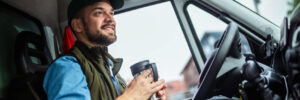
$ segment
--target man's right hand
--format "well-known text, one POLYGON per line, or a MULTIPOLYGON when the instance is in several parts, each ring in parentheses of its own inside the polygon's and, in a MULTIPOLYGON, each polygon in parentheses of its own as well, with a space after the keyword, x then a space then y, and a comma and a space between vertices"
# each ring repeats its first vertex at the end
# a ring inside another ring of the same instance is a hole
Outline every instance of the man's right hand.
POLYGON ((151 70, 152 69, 148 69, 143 72, 130 83, 130 84, 125 90, 123 94, 124 95, 119 96, 116 100, 146 100, 150 98, 151 95, 155 93, 165 88, 166 86, 165 81, 163 80, 159 80, 155 82, 153 82, 153 74, 151 70))

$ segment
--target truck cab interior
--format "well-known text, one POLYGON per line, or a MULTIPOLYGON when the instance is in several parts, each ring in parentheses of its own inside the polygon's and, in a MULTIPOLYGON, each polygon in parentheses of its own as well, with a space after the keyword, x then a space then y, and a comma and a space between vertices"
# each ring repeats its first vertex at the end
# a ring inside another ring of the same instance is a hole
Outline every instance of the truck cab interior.
MULTIPOLYGON (((151 51, 144 52, 138 55, 142 54, 151 59, 152 51, 156 54, 157 62, 168 62, 168 64, 160 64, 172 70, 172 66, 180 65, 179 74, 184 76, 183 81, 191 79, 194 81, 193 86, 186 82, 188 90, 180 95, 170 95, 168 99, 173 100, 192 99, 196 100, 213 99, 244 99, 281 100, 286 99, 296 100, 300 99, 300 65, 299 61, 300 53, 299 45, 300 39, 300 5, 296 6, 292 13, 284 18, 280 26, 274 23, 244 6, 240 4, 235 0, 124 0, 125 4, 122 8, 115 11, 115 17, 120 23, 120 31, 130 23, 128 20, 146 20, 139 17, 146 16, 152 16, 154 22, 160 19, 166 22, 155 22, 159 24, 169 24, 175 22, 176 27, 168 26, 164 27, 180 31, 179 34, 173 35, 171 31, 159 30, 162 28, 154 25, 137 31, 145 38, 140 38, 132 36, 126 40, 121 40, 123 33, 120 36, 120 42, 129 44, 116 43, 112 48, 112 53, 118 55, 128 49, 128 53, 136 53, 142 50, 156 48, 151 51), (175 44, 169 45, 165 44, 161 47, 155 39, 160 39, 156 35, 152 37, 153 33, 162 34, 167 34, 162 38, 169 42, 180 41, 184 44, 175 44), (167 10, 160 15, 175 20, 170 21, 166 21, 158 16, 154 16, 160 9, 148 9, 152 7, 162 8, 167 5, 167 10), (170 57, 179 59, 184 58, 183 64, 176 64, 176 61, 168 60, 161 56, 163 53, 170 57), (192 64, 196 76, 185 76, 185 71, 192 64), (134 12, 142 12, 141 9, 145 10, 153 10, 154 14, 134 14, 134 12), (206 21, 212 24, 203 24, 197 27, 197 22, 201 23, 201 21, 206 21), (209 16, 215 20, 205 19, 197 15, 209 16), (126 45, 127 48, 120 50, 116 45, 126 45), (204 27, 212 27, 207 31, 199 31, 204 27), (140 44, 133 44, 128 40, 136 40, 132 43, 140 42, 140 44), (159 48, 171 48, 164 52, 159 48), (131 19, 120 19, 127 16, 133 17, 131 19), (179 51, 173 54, 167 52, 175 50, 179 51), (180 55, 187 51, 188 55, 180 55), (222 23, 220 26, 216 24, 214 23, 222 23)), ((0 100, 43 100, 48 98, 43 90, 42 85, 44 75, 50 63, 63 53, 63 47, 66 28, 68 23, 67 16, 67 7, 71 0, 0 0, 0 74, 0 100)), ((167 72, 157 64, 161 76, 172 76, 171 72, 167 72)), ((125 74, 130 73, 127 69, 123 69, 125 74)), ((133 56, 127 59, 136 61, 133 56)), ((171 87, 177 88, 182 86, 172 85, 171 87)), ((153 25, 149 22, 142 25, 146 24, 153 25)), ((133 61, 127 64, 132 65, 133 61)), ((130 33, 135 29, 130 29, 130 33)), ((76 36, 71 38, 76 40, 76 36)))

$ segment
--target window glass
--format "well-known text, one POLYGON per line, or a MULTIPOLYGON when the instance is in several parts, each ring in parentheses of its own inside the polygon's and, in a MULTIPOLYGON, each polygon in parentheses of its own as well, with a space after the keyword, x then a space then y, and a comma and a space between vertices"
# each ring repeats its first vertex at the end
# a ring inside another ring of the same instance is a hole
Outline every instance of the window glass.
MULTIPOLYGON (((204 55, 207 59, 215 49, 214 46, 215 45, 217 40, 219 39, 226 28, 227 26, 227 24, 214 17, 214 16, 203 10, 199 8, 192 4, 191 4, 187 6, 188 17, 189 15, 191 22, 192 20, 193 28, 195 29, 196 33, 197 36, 200 41, 201 45, 203 49, 204 55)), ((196 67, 195 66, 194 60, 191 59, 189 62, 189 66, 191 66, 188 72, 184 74, 184 77, 186 81, 191 80, 191 78, 194 78, 194 81, 199 82, 199 77, 193 77, 193 75, 195 76, 196 74, 192 74, 195 69, 191 69, 196 67)), ((198 87, 198 85, 196 84, 188 84, 189 90, 189 92, 185 94, 189 95, 192 95, 197 91, 198 87)))
POLYGON ((297 0, 296 0, 293 2, 292 2, 293 0, 275 0, 277 1, 271 0, 232 0, 246 7, 260 15, 268 19, 272 22, 276 24, 278 26, 280 26, 283 21, 283 18, 288 15, 288 14, 293 8, 293 3, 296 3, 297 0))
MULTIPOLYGON (((202 47, 204 54, 205 57, 208 58, 210 57, 212 53, 215 49, 215 45, 216 45, 218 40, 220 39, 228 25, 219 19, 212 15, 206 11, 192 4, 191 4, 187 6, 187 11, 191 21, 194 29, 202 47)), ((250 49, 249 45, 245 37, 241 34, 240 33, 242 45, 242 53, 252 52, 250 50, 250 49)), ((189 86, 190 94, 194 94, 197 89, 198 89, 197 84, 189 84, 189 86)), ((192 69, 188 69, 191 70, 189 73, 184 74, 185 81, 190 79, 187 77, 194 77, 190 75, 193 73, 192 69)), ((190 60, 188 64, 191 66, 195 66, 195 64, 193 60, 190 60)), ((196 78, 198 83, 199 79, 197 78, 196 78)), ((193 68, 195 67, 190 67, 193 68)))
MULTIPOLYGON (((5 90, 9 84, 9 83, 16 73, 15 71, 14 54, 14 47, 15 41, 17 34, 21 32, 22 31, 29 31, 33 32, 37 34, 41 34, 41 31, 38 26, 34 21, 20 13, 0 3, 0 47, 1 45, 0 54, 0 99, 4 97, 5 90)), ((28 46, 32 48, 36 48, 30 44, 28 46)))
MULTIPOLYGON (((228 25, 222 21, 204 10, 203 10, 192 4, 189 4, 187 8, 188 13, 192 22, 193 26, 200 41, 206 58, 210 57, 212 53, 215 49, 215 46, 220 38, 227 27, 228 25)), ((247 40, 243 34, 240 34, 242 45, 242 54, 251 52, 249 45, 247 41, 247 40)))
MULTIPOLYGON (((191 59, 191 54, 176 16, 174 11, 170 2, 165 2, 151 6, 150 6, 119 14, 114 17, 117 23, 117 41, 109 47, 109 52, 115 57, 119 57, 124 59, 122 67, 120 71, 121 76, 126 80, 129 81, 133 79, 132 74, 131 76, 130 66, 140 61, 148 59, 151 62, 156 63, 158 70, 159 76, 164 79, 168 85, 167 92, 168 98, 171 100, 181 100, 188 97, 183 94, 189 91, 184 80, 183 75, 184 72, 191 69, 185 67, 190 67, 189 63, 191 59)), ((199 74, 196 69, 193 65, 192 71, 197 71, 193 73, 199 74)), ((190 77, 192 82, 193 81, 198 78, 194 77, 190 77)), ((197 83, 190 83, 193 84, 197 84, 198 81, 194 81, 197 83)))
POLYGON ((188 13, 192 22, 193 26, 200 41, 205 55, 207 59, 210 56, 214 49, 214 45, 216 44, 217 40, 221 38, 221 36, 226 28, 227 26, 227 24, 220 20, 215 17, 209 13, 203 10, 192 4, 189 4, 187 8, 188 13))

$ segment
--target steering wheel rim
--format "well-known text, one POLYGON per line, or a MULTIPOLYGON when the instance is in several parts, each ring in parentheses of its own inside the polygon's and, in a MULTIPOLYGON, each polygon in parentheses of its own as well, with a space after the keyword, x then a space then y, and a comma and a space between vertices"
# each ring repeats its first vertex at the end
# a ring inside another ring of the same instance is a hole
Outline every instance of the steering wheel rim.
POLYGON ((231 22, 228 27, 227 27, 218 44, 218 48, 214 52, 210 58, 206 61, 204 69, 201 73, 200 76, 199 88, 197 92, 194 96, 193 99, 198 100, 202 100, 208 98, 209 95, 207 95, 211 92, 213 83, 216 79, 216 77, 221 68, 223 63, 224 63, 225 59, 228 54, 230 49, 232 46, 234 39, 235 35, 236 37, 238 33, 238 26, 236 23, 232 22, 231 22))

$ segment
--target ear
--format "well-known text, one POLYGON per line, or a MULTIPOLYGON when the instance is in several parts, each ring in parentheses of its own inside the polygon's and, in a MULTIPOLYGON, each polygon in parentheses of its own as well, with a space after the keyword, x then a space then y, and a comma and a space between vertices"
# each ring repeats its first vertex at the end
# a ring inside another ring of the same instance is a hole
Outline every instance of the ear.
POLYGON ((82 33, 84 29, 83 24, 80 18, 73 18, 71 21, 71 25, 73 29, 75 32, 76 33, 82 33))

